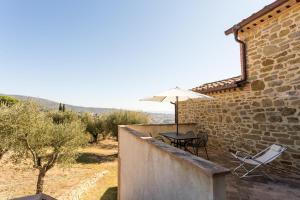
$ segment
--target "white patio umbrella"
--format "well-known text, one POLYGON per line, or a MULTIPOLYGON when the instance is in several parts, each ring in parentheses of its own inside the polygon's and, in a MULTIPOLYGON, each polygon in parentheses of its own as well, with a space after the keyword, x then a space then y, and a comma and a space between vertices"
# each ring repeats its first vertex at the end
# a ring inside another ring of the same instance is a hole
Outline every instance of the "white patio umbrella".
POLYGON ((200 93, 194 92, 190 90, 185 90, 178 87, 171 89, 153 96, 151 97, 147 97, 139 100, 144 101, 164 102, 169 102, 175 105, 175 114, 176 132, 178 136, 178 102, 181 101, 185 101, 191 99, 212 99, 214 98, 200 93))

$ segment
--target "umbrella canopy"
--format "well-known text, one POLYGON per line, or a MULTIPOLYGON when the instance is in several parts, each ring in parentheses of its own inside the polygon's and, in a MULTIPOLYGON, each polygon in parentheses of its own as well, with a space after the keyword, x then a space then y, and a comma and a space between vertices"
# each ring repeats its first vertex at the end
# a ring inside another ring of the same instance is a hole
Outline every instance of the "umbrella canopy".
POLYGON ((140 100, 143 101, 150 101, 163 102, 167 102, 176 103, 177 99, 179 100, 177 101, 185 101, 190 99, 194 99, 198 98, 203 99, 212 99, 214 98, 200 93, 194 92, 190 90, 185 90, 178 87, 175 88, 171 89, 153 96, 151 97, 147 97, 140 100))
POLYGON ((194 92, 190 90, 185 90, 178 87, 171 89, 153 96, 151 97, 147 97, 139 100, 144 101, 164 102, 169 102, 175 105, 175 121, 177 129, 176 133, 178 134, 178 102, 181 101, 185 101, 191 99, 212 99, 214 98, 203 94, 194 92))

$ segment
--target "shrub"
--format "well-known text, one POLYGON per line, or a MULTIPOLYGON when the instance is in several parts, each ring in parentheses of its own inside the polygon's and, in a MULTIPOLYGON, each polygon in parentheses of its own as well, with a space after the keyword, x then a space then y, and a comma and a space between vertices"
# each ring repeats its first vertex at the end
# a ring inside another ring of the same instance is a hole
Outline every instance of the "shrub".
POLYGON ((98 138, 101 134, 103 138, 106 138, 107 136, 105 126, 105 120, 103 116, 95 116, 89 113, 85 113, 82 117, 81 119, 84 124, 85 124, 86 128, 86 132, 91 135, 92 139, 90 142, 92 143, 96 143, 98 139, 98 138))
POLYGON ((106 115, 105 118, 105 125, 106 131, 111 133, 113 135, 111 136, 117 137, 118 135, 118 125, 122 125, 139 124, 144 124, 149 122, 149 116, 144 113, 140 112, 128 111, 117 111, 106 115))
POLYGON ((18 100, 12 97, 8 96, 0 96, 0 105, 12 106, 13 105, 19 102, 18 100))
POLYGON ((70 111, 63 112, 59 111, 52 111, 50 112, 49 112, 48 116, 52 118, 53 122, 57 124, 66 123, 78 120, 79 118, 77 113, 70 111))

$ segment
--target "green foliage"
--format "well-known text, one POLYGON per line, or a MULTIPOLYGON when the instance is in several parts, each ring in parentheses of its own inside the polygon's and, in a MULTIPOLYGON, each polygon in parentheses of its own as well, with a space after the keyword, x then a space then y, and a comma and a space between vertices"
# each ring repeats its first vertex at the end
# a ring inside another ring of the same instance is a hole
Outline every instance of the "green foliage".
POLYGON ((12 108, 7 106, 8 105, 2 104, 4 105, 0 106, 0 142, 0 160, 4 154, 5 153, 8 151, 11 146, 13 141, 11 138, 15 128, 13 121, 15 119, 11 116, 14 116, 14 113, 12 112, 16 111, 12 108))
POLYGON ((13 119, 12 123, 15 131, 12 136, 13 144, 13 150, 20 155, 26 156, 28 151, 32 154, 31 156, 39 158, 45 158, 49 155, 56 154, 60 157, 73 154, 75 149, 86 143, 86 137, 84 133, 84 128, 80 120, 75 117, 73 113, 69 113, 60 123, 53 123, 52 115, 41 111, 41 108, 34 103, 30 102, 26 102, 15 106, 11 115, 13 119))
POLYGON ((122 125, 139 124, 144 124, 149 122, 149 116, 144 113, 140 112, 128 111, 116 111, 118 112, 113 112, 105 116, 105 125, 106 131, 111 133, 114 137, 117 137, 118 131, 118 125, 122 125))
POLYGON ((6 96, 0 96, 0 105, 12 106, 13 105, 19 102, 18 100, 12 97, 6 96))
POLYGON ((59 111, 65 112, 66 111, 65 104, 60 103, 59 106, 59 111))
POLYGON ((76 150, 87 143, 87 139, 84 133, 84 127, 79 119, 73 118, 73 114, 70 113, 58 123, 53 123, 54 121, 52 115, 46 112, 42 112, 40 107, 32 102, 24 102, 11 107, 9 114, 9 119, 7 123, 11 123, 11 128, 8 130, 12 130, 9 135, 10 141, 10 148, 18 161, 23 158, 31 158, 33 162, 34 167, 39 170, 39 174, 37 186, 37 193, 43 192, 43 187, 44 177, 47 171, 53 167, 58 161, 62 164, 69 163, 75 159, 76 150))
POLYGON ((59 107, 59 111, 62 111, 62 104, 60 102, 59 107))
POLYGON ((86 132, 90 134, 92 138, 91 142, 93 143, 98 141, 100 135, 101 137, 105 139, 110 133, 113 137, 117 137, 118 128, 118 124, 119 125, 140 124, 149 122, 149 117, 145 114, 140 112, 126 111, 116 111, 118 112, 114 112, 99 116, 95 116, 89 113, 84 113, 81 117, 82 122, 85 124, 86 128, 86 132))
POLYGON ((85 113, 82 117, 82 121, 86 126, 86 132, 90 134, 92 137, 91 143, 96 143, 98 139, 99 134, 100 135, 104 138, 108 137, 107 136, 106 130, 105 127, 105 118, 104 120, 103 116, 93 116, 93 115, 89 113, 85 113))
POLYGON ((59 124, 63 123, 67 123, 78 120, 79 118, 78 114, 74 112, 70 111, 64 112, 54 111, 50 111, 52 112, 49 112, 48 116, 52 118, 54 123, 59 124))

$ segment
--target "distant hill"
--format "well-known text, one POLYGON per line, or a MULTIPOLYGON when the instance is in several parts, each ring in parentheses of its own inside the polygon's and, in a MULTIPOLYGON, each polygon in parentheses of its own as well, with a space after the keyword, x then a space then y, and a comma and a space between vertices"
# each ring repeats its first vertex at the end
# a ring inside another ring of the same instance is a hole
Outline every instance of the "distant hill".
MULTIPOLYGON (((31 100, 38 103, 39 104, 43 107, 47 109, 53 110, 58 109, 59 105, 59 103, 51 100, 35 97, 18 95, 12 95, 0 94, 0 95, 4 95, 13 97, 20 100, 31 100)), ((77 106, 65 104, 66 108, 76 112, 88 112, 98 114, 102 114, 120 110, 121 109, 109 108, 105 108, 87 107, 77 106)), ((164 123, 174 123, 174 115, 170 114, 160 113, 147 113, 150 117, 151 119, 151 123, 159 124, 164 123)))

